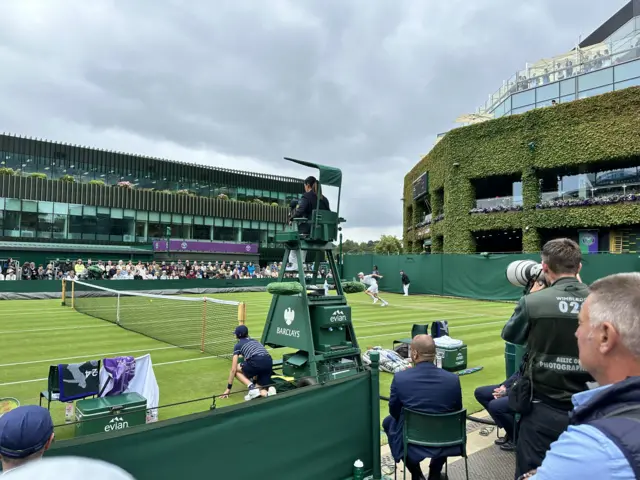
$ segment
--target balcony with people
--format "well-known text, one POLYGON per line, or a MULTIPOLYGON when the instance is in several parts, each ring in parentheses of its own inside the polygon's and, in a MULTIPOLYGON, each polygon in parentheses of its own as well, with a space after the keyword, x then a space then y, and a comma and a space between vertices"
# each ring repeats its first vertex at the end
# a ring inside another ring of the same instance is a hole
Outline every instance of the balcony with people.
POLYGON ((491 94, 485 104, 478 108, 478 114, 488 114, 494 118, 509 115, 523 113, 531 109, 551 106, 630 87, 640 85, 640 16, 632 19, 602 42, 583 48, 576 48, 564 54, 530 64, 523 70, 517 72, 511 77, 495 92, 491 94))

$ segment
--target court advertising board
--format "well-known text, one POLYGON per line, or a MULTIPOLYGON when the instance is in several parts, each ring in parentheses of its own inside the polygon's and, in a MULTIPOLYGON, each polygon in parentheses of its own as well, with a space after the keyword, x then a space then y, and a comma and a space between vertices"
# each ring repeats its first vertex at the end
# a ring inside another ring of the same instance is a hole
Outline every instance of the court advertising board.
POLYGON ((170 251, 171 252, 190 252, 213 253, 255 254, 258 254, 258 244, 238 243, 212 242, 188 240, 170 240, 167 249, 167 240, 154 240, 153 247, 154 252, 170 251))

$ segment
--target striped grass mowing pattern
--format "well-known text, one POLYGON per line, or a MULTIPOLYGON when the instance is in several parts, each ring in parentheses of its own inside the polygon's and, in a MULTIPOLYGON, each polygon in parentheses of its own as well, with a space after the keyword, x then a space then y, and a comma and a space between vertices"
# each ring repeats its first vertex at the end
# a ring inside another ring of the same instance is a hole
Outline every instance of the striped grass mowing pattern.
MULTIPOLYGON (((37 404, 40 390, 46 389, 46 378, 49 365, 76 362, 113 356, 151 354, 160 388, 160 403, 165 405, 222 393, 225 389, 230 363, 226 360, 203 355, 198 351, 178 348, 123 329, 110 323, 81 314, 60 306, 59 300, 3 301, 0 319, 0 397, 16 397, 23 404, 37 404)), ((483 371, 461 377, 464 405, 470 413, 480 409, 473 395, 476 386, 499 383, 505 379, 504 344, 500 337, 502 327, 513 311, 514 304, 420 296, 382 295, 391 304, 385 308, 375 304, 364 293, 348 295, 348 300, 353 309, 353 318, 356 334, 362 348, 377 346, 390 348, 394 339, 407 337, 414 323, 429 323, 435 320, 449 320, 451 337, 463 340, 468 346, 468 367, 483 366, 483 371)), ((247 302, 247 324, 253 337, 260 338, 271 299, 268 293, 215 294, 216 298, 247 302)), ((160 410, 161 419, 207 410, 211 401, 203 401, 160 410)), ((64 407, 57 402, 50 407, 56 423, 63 423, 64 407)), ((381 372, 381 394, 388 395, 392 375, 381 372)), ((242 401, 241 395, 216 402, 219 407, 242 401)), ((386 415, 388 405, 381 401, 382 416, 386 415)), ((274 350, 274 358, 280 358, 283 352, 274 350)), ((219 332, 231 336, 233 332, 219 332)), ((171 321, 170 317, 159 321, 171 321)), ((234 391, 241 390, 237 384, 234 391)))

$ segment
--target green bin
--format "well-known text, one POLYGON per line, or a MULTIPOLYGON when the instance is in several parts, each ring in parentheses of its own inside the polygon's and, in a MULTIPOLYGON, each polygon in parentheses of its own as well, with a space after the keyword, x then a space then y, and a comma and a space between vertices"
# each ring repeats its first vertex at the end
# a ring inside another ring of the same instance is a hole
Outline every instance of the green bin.
POLYGON ((526 346, 518 345, 513 344, 505 341, 505 362, 506 378, 511 377, 515 372, 519 370, 520 366, 523 356, 526 351, 526 346))
POLYGON ((136 392, 98 398, 80 400, 76 404, 76 426, 75 435, 80 436, 107 432, 118 431, 135 426, 146 424, 146 416, 147 400, 136 392))
POLYGON ((467 368, 467 345, 464 345, 456 347, 436 347, 436 354, 442 356, 442 369, 453 372, 465 369, 467 368))

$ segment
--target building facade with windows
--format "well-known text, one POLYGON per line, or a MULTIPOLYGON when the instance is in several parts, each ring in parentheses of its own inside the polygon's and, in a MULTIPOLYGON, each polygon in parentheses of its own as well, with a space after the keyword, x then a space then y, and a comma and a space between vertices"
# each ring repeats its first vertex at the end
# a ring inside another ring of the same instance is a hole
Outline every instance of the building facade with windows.
POLYGON ((569 54, 535 64, 506 82, 477 113, 471 124, 440 135, 436 146, 405 176, 404 197, 404 236, 407 247, 414 251, 461 253, 536 252, 549 239, 564 235, 579 241, 585 252, 604 252, 623 253, 640 251, 640 136, 636 131, 640 101, 640 0, 632 0, 569 54))
POLYGON ((8 256, 12 252, 33 249, 48 249, 62 257, 96 251, 96 247, 121 254, 153 251, 154 239, 189 240, 191 256, 198 255, 191 246, 201 244, 208 257, 217 253, 222 257, 233 248, 218 248, 218 253, 203 244, 245 244, 253 247, 239 250, 257 260, 257 253, 277 258, 282 249, 274 243, 275 232, 287 223, 289 200, 299 197, 303 191, 303 179, 238 171, 177 162, 13 136, 0 135, 0 255, 8 256))

